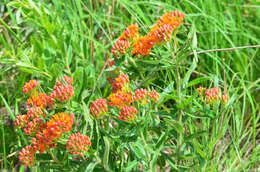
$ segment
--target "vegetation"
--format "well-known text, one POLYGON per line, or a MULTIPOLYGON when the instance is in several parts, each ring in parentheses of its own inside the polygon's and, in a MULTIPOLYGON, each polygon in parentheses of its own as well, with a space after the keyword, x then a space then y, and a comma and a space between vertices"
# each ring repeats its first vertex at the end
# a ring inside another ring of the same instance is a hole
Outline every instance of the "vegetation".
POLYGON ((1 0, 0 5, 0 94, 0 170, 71 171, 259 171, 260 157, 260 94, 259 90, 260 86, 260 44, 260 6, 257 0, 238 1, 221 0, 191 1, 163 0, 159 1, 153 0, 67 0, 1 0), (35 118, 36 128, 30 128, 35 118))

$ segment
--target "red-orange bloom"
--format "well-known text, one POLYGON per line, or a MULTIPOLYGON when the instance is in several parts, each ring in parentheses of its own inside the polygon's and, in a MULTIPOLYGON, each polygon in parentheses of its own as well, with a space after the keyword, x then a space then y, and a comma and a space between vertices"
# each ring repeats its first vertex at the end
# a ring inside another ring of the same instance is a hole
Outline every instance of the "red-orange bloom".
POLYGON ((132 94, 131 92, 119 91, 115 93, 113 93, 107 98, 109 101, 108 105, 109 104, 111 106, 121 108, 126 105, 129 105, 133 102, 132 98, 132 94))
POLYGON ((22 164, 26 166, 29 165, 33 165, 33 164, 35 160, 35 152, 36 152, 34 148, 31 146, 25 146, 27 147, 23 148, 21 152, 19 152, 19 159, 22 163, 22 164))
POLYGON ((146 89, 141 88, 136 90, 135 91, 135 95, 133 97, 134 102, 140 102, 141 104, 145 104, 149 102, 149 100, 147 98, 147 93, 146 89))
POLYGON ((129 87, 129 82, 130 82, 129 78, 127 74, 121 73, 116 79, 115 77, 113 81, 112 82, 112 89, 113 93, 114 93, 120 90, 123 91, 121 90, 125 91, 128 91, 129 87))
POLYGON ((149 54, 151 50, 152 46, 153 47, 155 43, 155 38, 150 36, 151 35, 147 35, 145 36, 141 36, 136 38, 136 40, 133 44, 133 47, 132 54, 139 56, 137 55, 142 55, 144 56, 149 54))
POLYGON ((156 91, 157 90, 152 90, 154 91, 150 91, 149 90, 148 95, 151 99, 152 100, 155 102, 157 102, 160 96, 156 91))
POLYGON ((42 109, 46 107, 48 102, 49 97, 44 93, 40 93, 39 95, 34 95, 28 99, 27 100, 27 106, 29 107, 36 106, 42 108, 42 109))
POLYGON ((138 25, 137 23, 135 24, 131 24, 133 25, 128 26, 119 38, 119 40, 132 40, 138 36, 138 28, 139 30, 138 25))
POLYGON ((185 17, 185 15, 179 11, 175 10, 175 11, 164 14, 158 21, 155 22, 160 26, 162 26, 166 24, 170 25, 173 29, 176 29, 182 22, 185 17))
POLYGON ((61 134, 71 130, 72 128, 73 123, 74 119, 74 115, 69 115, 69 114, 65 112, 63 113, 58 113, 52 116, 50 120, 48 121, 46 129, 43 132, 44 135, 46 135, 46 138, 58 138, 62 135, 61 134))
POLYGON ((216 88, 207 89, 204 94, 206 95, 206 99, 207 103, 213 103, 217 100, 218 100, 220 92, 220 89, 218 87, 214 87, 216 88))
POLYGON ((35 134, 41 131, 45 125, 43 120, 40 118, 36 118, 31 121, 28 121, 27 126, 24 127, 23 130, 26 134, 33 136, 37 135, 35 134))
POLYGON ((106 99, 102 99, 100 98, 96 100, 90 105, 90 113, 96 117, 97 118, 98 118, 106 114, 108 110, 107 106, 107 102, 106 99))
POLYGON ((22 93, 28 93, 33 91, 33 89, 34 91, 36 87, 40 85, 36 80, 31 80, 28 82, 26 82, 24 86, 22 91, 24 92, 22 93))
POLYGON ((119 57, 117 56, 121 54, 122 55, 126 53, 130 46, 129 42, 126 40, 122 40, 118 39, 113 45, 111 49, 111 53, 113 53, 114 57, 119 57))
POLYGON ((229 99, 229 96, 226 94, 223 94, 221 98, 221 99, 225 105, 228 101, 229 99))
POLYGON ((28 107, 27 113, 27 117, 30 119, 40 118, 41 116, 45 118, 45 115, 40 107, 34 106, 29 108, 28 107))
POLYGON ((27 115, 19 115, 17 116, 16 117, 16 118, 14 122, 15 125, 21 127, 22 128, 26 127, 28 122, 28 118, 27 115))
POLYGON ((87 136, 83 135, 79 133, 75 134, 73 134, 70 136, 68 141, 67 142, 66 147, 69 152, 75 155, 78 155, 83 156, 88 150, 91 145, 90 138, 87 136))
POLYGON ((53 89, 53 93, 51 94, 51 98, 56 99, 61 102, 66 102, 70 100, 74 94, 74 89, 72 85, 67 85, 60 83, 57 82, 57 86, 56 84, 53 89))
POLYGON ((137 112, 138 113, 137 109, 131 106, 124 106, 120 112, 119 113, 119 119, 124 121, 128 121, 129 122, 134 120, 136 116, 137 112))

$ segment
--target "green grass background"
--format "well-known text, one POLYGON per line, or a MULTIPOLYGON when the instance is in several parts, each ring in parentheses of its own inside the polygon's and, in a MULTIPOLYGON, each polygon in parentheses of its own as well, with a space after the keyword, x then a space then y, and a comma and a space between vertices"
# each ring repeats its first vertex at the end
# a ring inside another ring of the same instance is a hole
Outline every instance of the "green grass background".
MULTIPOLYGON (((74 98, 75 106, 88 106, 91 101, 107 94, 100 88, 105 84, 106 73, 103 73, 98 81, 97 79, 107 58, 111 56, 110 49, 113 43, 125 28, 130 24, 137 23, 142 27, 142 33, 146 33, 151 25, 163 14, 176 9, 182 11, 186 16, 184 24, 178 32, 177 37, 180 47, 176 56, 185 62, 179 68, 182 75, 182 84, 184 89, 181 96, 186 98, 194 94, 196 88, 200 85, 208 88, 216 86, 226 87, 230 99, 227 110, 223 114, 220 119, 213 124, 208 120, 201 121, 199 126, 192 120, 186 121, 186 128, 191 132, 196 132, 198 127, 208 132, 202 135, 196 143, 200 149, 201 156, 205 157, 204 165, 194 168, 200 171, 258 171, 260 160, 260 125, 259 121, 260 83, 260 48, 249 48, 238 50, 206 53, 197 55, 198 61, 194 61, 195 57, 189 53, 205 50, 260 44, 260 2, 256 0, 164 0, 160 1, 150 0, 56 0, 0 0, 0 107, 5 107, 10 112, 13 106, 15 110, 11 114, 12 118, 19 114, 18 109, 25 98, 21 91, 24 83, 33 78, 41 79, 42 87, 56 83, 55 79, 65 73, 73 77, 75 81, 74 85, 76 89, 74 98), (191 74, 185 81, 187 74, 190 68, 191 74), (188 83, 188 87, 184 86, 188 83)), ((142 87, 155 88, 166 95, 165 103, 170 111, 176 108, 174 97, 178 96, 175 84, 179 79, 175 73, 176 64, 171 64, 169 55, 165 48, 157 48, 151 57, 139 58, 137 62, 141 67, 135 70, 129 76, 137 85, 146 80, 142 87)), ((8 133, 15 137, 12 127, 1 124, 0 162, 1 168, 14 167, 18 157, 13 156, 9 158, 7 156, 21 148, 22 136, 18 134, 18 140, 12 139, 8 133)), ((177 167, 189 166, 189 160, 178 163, 177 167)), ((83 122, 82 131, 86 127, 83 122)))

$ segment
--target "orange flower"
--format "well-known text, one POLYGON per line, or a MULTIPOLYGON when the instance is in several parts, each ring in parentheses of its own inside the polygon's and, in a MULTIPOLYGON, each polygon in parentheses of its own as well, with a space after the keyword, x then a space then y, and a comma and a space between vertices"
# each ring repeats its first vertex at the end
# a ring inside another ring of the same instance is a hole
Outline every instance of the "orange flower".
POLYGON ((147 98, 147 93, 146 89, 144 89, 140 88, 140 89, 135 90, 135 95, 133 97, 134 102, 140 102, 141 104, 145 104, 149 102, 149 100, 147 98))
POLYGON ((49 96, 52 98, 57 100, 61 102, 66 102, 68 101, 73 97, 74 93, 74 89, 72 85, 68 85, 62 84, 59 80, 56 85, 55 85, 53 89, 53 93, 49 96))
POLYGON ((221 98, 221 99, 225 105, 228 101, 229 99, 229 96, 226 94, 223 94, 221 98))
POLYGON ((112 89, 113 93, 114 93, 120 90, 123 91, 128 91, 129 87, 129 78, 127 74, 121 73, 118 77, 113 79, 112 84, 112 89))
POLYGON ((19 152, 19 159, 22 163, 22 164, 26 166, 30 165, 34 165, 33 164, 35 160, 35 152, 36 152, 34 148, 31 146, 25 146, 27 147, 23 148, 21 152, 19 152))
POLYGON ((220 92, 220 89, 218 87, 214 87, 216 88, 207 89, 204 94, 206 95, 206 99, 207 103, 213 103, 218 100, 220 92))
POLYGON ((156 41, 156 43, 161 43, 162 41, 166 41, 170 38, 173 31, 179 27, 185 17, 186 16, 182 13, 176 10, 177 11, 167 13, 163 15, 160 19, 156 21, 156 25, 150 30, 149 35, 155 39, 156 41))
POLYGON ((90 105, 90 113, 93 115, 97 118, 98 118, 106 114, 108 110, 107 105, 106 99, 102 99, 100 98, 96 100, 90 105))
POLYGON ((21 127, 22 128, 26 127, 28 123, 28 119, 27 115, 19 115, 17 116, 16 117, 16 118, 14 122, 15 125, 21 127))
POLYGON ((39 132, 40 132, 45 125, 44 122, 41 118, 36 118, 31 121, 28 121, 27 125, 23 128, 23 130, 27 135, 34 136, 39 132))
POLYGON ((135 24, 131 24, 133 25, 128 26, 119 38, 119 40, 132 40, 138 36, 138 28, 139 30, 138 25, 137 23, 135 24))
POLYGON ((141 36, 136 38, 136 40, 133 44, 133 48, 132 53, 133 55, 137 55, 138 56, 139 54, 144 56, 149 54, 150 53, 150 49, 154 46, 155 42, 155 38, 150 35, 145 35, 147 36, 141 36))
POLYGON ((137 109, 131 106, 124 106, 120 112, 119 115, 119 120, 127 121, 130 122, 134 120, 136 116, 137 112, 138 113, 137 109))
POLYGON ((126 40, 122 40, 118 39, 113 45, 111 49, 111 53, 113 53, 114 57, 118 57, 118 55, 122 54, 121 55, 125 54, 128 49, 129 49, 130 45, 128 41, 126 40))
POLYGON ((149 90, 148 95, 151 99, 152 100, 155 102, 157 102, 160 96, 156 91, 157 90, 152 90, 154 91, 150 91, 149 90))
POLYGON ((27 117, 30 119, 40 118, 41 116, 45 118, 45 115, 40 107, 34 106, 29 108, 28 107, 27 113, 27 117))
POLYGON ((66 147, 69 152, 75 155, 78 155, 83 156, 88 150, 91 145, 90 138, 87 136, 83 135, 79 133, 75 134, 73 134, 70 136, 68 141, 67 142, 66 147))
POLYGON ((115 107, 122 108, 122 106, 129 105, 132 103, 132 94, 131 92, 119 91, 115 93, 112 93, 107 99, 111 102, 107 103, 111 106, 115 107))
POLYGON ((65 112, 66 113, 58 113, 52 116, 50 120, 48 121, 46 129, 43 132, 43 134, 50 135, 47 137, 52 138, 58 138, 62 135, 61 134, 71 130, 73 125, 74 117, 73 115, 69 115, 69 114, 65 112))
POLYGON ((36 87, 40 85, 36 80, 30 80, 29 82, 25 83, 25 84, 22 91, 25 93, 31 93, 35 94, 36 90, 36 87))
POLYGON ((33 140, 32 144, 35 148, 37 150, 41 153, 50 148, 52 148, 56 146, 57 142, 62 135, 62 134, 71 130, 73 125, 74 117, 73 115, 69 115, 69 114, 65 112, 63 113, 58 113, 52 116, 50 120, 48 121, 46 125, 42 127, 44 129, 36 134, 36 138, 33 138, 33 140))
POLYGON ((27 99, 27 104, 28 108, 33 107, 31 106, 36 106, 42 108, 42 109, 46 107, 48 102, 49 97, 44 93, 40 93, 39 95, 33 95, 31 98, 27 99))

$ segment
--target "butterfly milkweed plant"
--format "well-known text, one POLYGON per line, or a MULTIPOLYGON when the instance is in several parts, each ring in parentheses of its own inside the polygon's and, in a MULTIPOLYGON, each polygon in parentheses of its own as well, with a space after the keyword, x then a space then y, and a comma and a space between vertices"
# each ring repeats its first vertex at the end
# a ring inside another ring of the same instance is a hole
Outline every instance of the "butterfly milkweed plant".
MULTIPOLYGON (((189 81, 196 77, 191 74, 197 66, 196 41, 196 32, 190 23, 185 25, 185 13, 175 10, 164 14, 155 20, 151 26, 140 26, 135 22, 119 33, 114 34, 118 35, 111 44, 111 52, 104 65, 103 70, 98 79, 103 79, 102 85, 98 84, 91 90, 87 91, 81 101, 77 101, 82 95, 76 95, 77 90, 82 89, 73 84, 78 78, 69 74, 56 78, 56 83, 49 82, 42 85, 43 80, 31 80, 25 83, 22 89, 26 102, 26 108, 25 112, 17 116, 14 123, 18 131, 23 133, 24 139, 19 154, 19 160, 24 166, 35 167, 41 170, 46 171, 53 169, 65 171, 159 171, 201 169, 208 160, 209 155, 205 154, 199 142, 207 127, 198 125, 203 121, 210 125, 216 125, 216 122, 230 104, 226 86, 217 85, 207 88, 197 85, 200 80, 189 81), (169 77, 173 77, 172 82, 163 88, 155 85, 163 85, 169 77), (162 78, 153 78, 154 73, 159 73, 162 78), (192 57, 192 63, 187 63, 187 59, 192 57), (173 75, 169 75, 164 71, 172 71, 173 75)), ((211 137, 218 131, 211 131, 211 137)), ((85 76, 87 81, 89 76, 85 76)), ((225 122, 221 121, 221 125, 225 122)))

